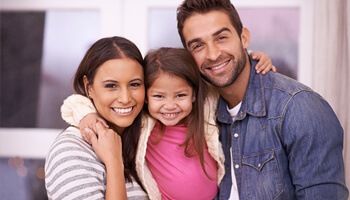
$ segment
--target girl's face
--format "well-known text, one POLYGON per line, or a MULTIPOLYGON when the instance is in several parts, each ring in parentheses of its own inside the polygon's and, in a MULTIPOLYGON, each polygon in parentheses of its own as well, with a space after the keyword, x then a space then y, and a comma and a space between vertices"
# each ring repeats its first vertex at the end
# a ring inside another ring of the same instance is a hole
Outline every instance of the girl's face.
MULTIPOLYGON (((88 89, 88 93, 93 100, 95 106, 99 114, 108 121, 116 126, 118 133, 121 134, 125 128, 131 125, 142 109, 144 103, 145 93, 143 71, 142 66, 136 61, 129 58, 124 58, 120 59, 114 59, 104 62, 98 69, 95 76, 93 84, 88 89)), ((87 80, 84 76, 84 83, 87 84, 87 80)))
POLYGON ((176 76, 172 76, 166 73, 161 73, 159 77, 155 80, 151 87, 147 88, 147 92, 148 110, 151 115, 162 123, 167 126, 173 126, 179 124, 184 123, 184 119, 189 115, 192 109, 192 104, 195 99, 192 88, 188 85, 186 81, 181 78, 176 76))

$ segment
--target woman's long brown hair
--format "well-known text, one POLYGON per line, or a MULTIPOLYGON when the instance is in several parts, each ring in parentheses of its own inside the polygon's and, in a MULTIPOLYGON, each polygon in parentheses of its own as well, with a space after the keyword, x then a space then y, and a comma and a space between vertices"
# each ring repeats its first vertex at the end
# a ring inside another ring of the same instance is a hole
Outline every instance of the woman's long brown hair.
MULTIPOLYGON (((94 43, 89 49, 86 53, 79 66, 77 70, 75 75, 73 84, 74 88, 77 93, 82 95, 87 96, 86 89, 84 85, 83 78, 85 75, 88 78, 89 84, 92 84, 97 71, 100 66, 105 62, 112 59, 130 58, 138 62, 143 68, 144 64, 144 61, 140 52, 136 45, 130 41, 122 37, 116 37, 103 38, 94 43)), ((136 166, 135 162, 138 143, 141 131, 141 123, 142 117, 140 113, 129 127, 127 127, 121 136, 122 140, 122 153, 124 165, 124 175, 127 180, 131 182, 133 177, 139 184, 142 188, 142 185, 137 175, 136 170, 136 166)))

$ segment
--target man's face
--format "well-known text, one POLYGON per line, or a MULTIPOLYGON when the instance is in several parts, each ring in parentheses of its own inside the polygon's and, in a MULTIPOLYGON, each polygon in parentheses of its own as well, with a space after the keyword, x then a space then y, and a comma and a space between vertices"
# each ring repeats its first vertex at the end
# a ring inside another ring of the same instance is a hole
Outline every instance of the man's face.
POLYGON ((249 43, 249 31, 244 28, 242 32, 242 40, 241 40, 226 14, 221 11, 211 11, 204 14, 195 13, 185 20, 183 31, 183 35, 186 42, 187 49, 190 51, 195 60, 204 79, 206 80, 216 87, 220 88, 229 86, 235 81, 246 65, 246 55, 244 49, 248 47, 249 43))

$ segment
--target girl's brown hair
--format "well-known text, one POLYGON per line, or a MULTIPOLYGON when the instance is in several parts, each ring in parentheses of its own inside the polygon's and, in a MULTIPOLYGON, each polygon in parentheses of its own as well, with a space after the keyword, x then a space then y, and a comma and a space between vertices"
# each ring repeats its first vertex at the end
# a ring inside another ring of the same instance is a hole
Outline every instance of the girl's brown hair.
MULTIPOLYGON (((181 146, 185 146, 185 154, 187 157, 198 155, 203 171, 207 174, 204 165, 204 157, 205 139, 204 134, 205 130, 204 126, 205 122, 204 117, 204 103, 207 91, 205 82, 201 78, 200 73, 192 56, 186 49, 178 48, 161 48, 156 50, 152 50, 145 56, 145 85, 146 89, 152 86, 155 80, 163 73, 178 77, 186 81, 189 86, 193 89, 195 100, 193 103, 193 107, 190 113, 185 120, 187 127, 187 131, 185 141, 181 146)), ((161 130, 165 129, 164 124, 161 130)))

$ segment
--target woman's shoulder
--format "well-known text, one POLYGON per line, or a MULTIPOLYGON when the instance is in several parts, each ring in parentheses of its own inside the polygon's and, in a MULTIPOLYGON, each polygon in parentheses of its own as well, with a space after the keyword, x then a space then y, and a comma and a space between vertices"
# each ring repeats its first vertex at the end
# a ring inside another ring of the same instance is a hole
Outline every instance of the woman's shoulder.
POLYGON ((65 149, 74 149, 91 150, 91 145, 84 141, 80 133, 79 129, 78 129, 74 127, 69 127, 59 134, 52 144, 50 150, 50 152, 54 150, 65 149))
POLYGON ((64 197, 67 199, 73 199, 76 197, 86 197, 86 194, 93 191, 94 198, 103 198, 104 193, 105 175, 105 168, 92 150, 91 146, 81 138, 79 130, 74 128, 68 128, 58 136, 52 145, 45 162, 45 184, 48 195, 50 199, 59 199, 64 197))
POLYGON ((58 136, 55 140, 51 146, 46 159, 46 168, 56 167, 60 165, 67 165, 68 162, 75 165, 82 164, 88 165, 93 164, 97 164, 102 166, 98 158, 92 149, 91 145, 83 140, 80 134, 79 129, 73 128, 68 128, 60 134, 58 136))

